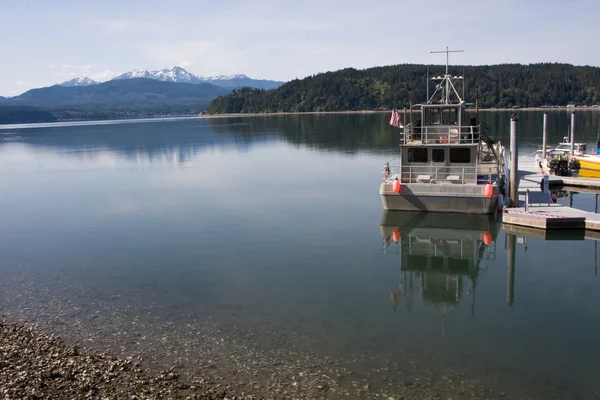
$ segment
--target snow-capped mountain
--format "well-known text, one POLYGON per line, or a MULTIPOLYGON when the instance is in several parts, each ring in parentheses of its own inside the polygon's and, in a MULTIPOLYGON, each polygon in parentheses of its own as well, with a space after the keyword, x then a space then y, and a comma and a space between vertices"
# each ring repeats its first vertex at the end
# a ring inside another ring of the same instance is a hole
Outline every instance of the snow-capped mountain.
POLYGON ((134 70, 115 77, 113 80, 139 78, 145 78, 171 82, 184 83, 198 83, 203 82, 197 76, 187 71, 183 68, 176 66, 174 68, 153 71, 141 70, 134 70))
POLYGON ((144 78, 181 83, 209 83, 217 86, 229 88, 240 87, 245 86, 264 89, 271 89, 280 86, 283 82, 264 80, 258 80, 250 78, 244 74, 226 75, 221 75, 205 77, 195 75, 181 67, 177 66, 167 69, 151 71, 138 69, 117 76, 112 80, 144 78))
POLYGON ((155 79, 155 75, 154 77, 149 71, 146 70, 136 69, 129 72, 123 74, 116 77, 112 78, 112 80, 126 79, 145 78, 151 79, 155 79))
POLYGON ((87 77, 83 77, 85 78, 76 78, 63 82, 59 84, 61 86, 68 87, 81 86, 85 86, 96 85, 99 83, 87 77))

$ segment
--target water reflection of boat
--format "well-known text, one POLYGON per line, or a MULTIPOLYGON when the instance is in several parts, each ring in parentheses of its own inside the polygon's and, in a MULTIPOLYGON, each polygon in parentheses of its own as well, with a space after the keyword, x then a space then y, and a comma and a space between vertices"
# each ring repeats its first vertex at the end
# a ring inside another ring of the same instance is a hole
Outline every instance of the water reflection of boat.
POLYGON ((495 246, 500 224, 494 215, 437 214, 433 213, 405 212, 385 211, 380 226, 381 233, 384 239, 384 252, 391 252, 392 248, 401 254, 402 280, 398 287, 398 299, 404 299, 408 310, 412 310, 412 301, 416 290, 424 303, 433 305, 442 313, 442 321, 448 312, 459 304, 464 295, 470 296, 471 312, 474 313, 476 284, 480 271, 481 260, 495 259, 495 246))

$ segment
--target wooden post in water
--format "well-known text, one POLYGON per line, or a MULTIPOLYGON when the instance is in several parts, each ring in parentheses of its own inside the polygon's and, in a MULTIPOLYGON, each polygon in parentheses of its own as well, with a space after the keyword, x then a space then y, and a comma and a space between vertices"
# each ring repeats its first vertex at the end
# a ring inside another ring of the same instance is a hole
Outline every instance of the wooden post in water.
POLYGON ((574 137, 575 135, 575 115, 574 111, 571 115, 571 124, 570 153, 570 158, 571 160, 574 155, 575 141, 574 137))
POLYGON ((542 158, 545 159, 547 155, 547 112, 544 112, 543 119, 543 145, 542 158))
POLYGON ((516 235, 512 234, 507 234, 508 238, 507 253, 508 251, 507 260, 507 305, 512 306, 514 302, 514 288, 515 266, 515 257, 516 239, 516 235))
POLYGON ((511 118, 510 139, 510 161, 511 159, 510 167, 509 198, 511 207, 518 207, 518 184, 519 186, 518 177, 518 137, 517 139, 518 119, 515 113, 511 118))

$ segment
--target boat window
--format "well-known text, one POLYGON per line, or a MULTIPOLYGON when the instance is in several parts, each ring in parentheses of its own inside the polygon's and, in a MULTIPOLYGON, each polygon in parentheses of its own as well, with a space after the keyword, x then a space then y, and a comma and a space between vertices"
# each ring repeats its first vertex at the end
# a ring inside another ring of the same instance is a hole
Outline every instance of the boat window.
POLYGON ((451 124, 456 124, 457 122, 457 111, 459 111, 455 108, 445 108, 444 110, 443 108, 442 120, 442 124, 448 125, 451 124))
POLYGON ((432 149, 432 161, 435 162, 444 162, 445 160, 445 150, 443 149, 432 149))
POLYGON ((586 144, 581 144, 579 147, 579 151, 583 153, 584 152, 586 152, 586 144))
POLYGON ((425 116, 425 124, 427 125, 440 124, 440 112, 439 108, 428 108, 430 109, 426 109, 425 116))
POLYGON ((451 148, 450 151, 450 162, 453 163, 470 163, 471 161, 471 149, 469 148, 451 148))
POLYGON ((427 148, 423 147, 424 148, 409 148, 408 151, 408 162, 425 163, 428 161, 428 155, 427 148))

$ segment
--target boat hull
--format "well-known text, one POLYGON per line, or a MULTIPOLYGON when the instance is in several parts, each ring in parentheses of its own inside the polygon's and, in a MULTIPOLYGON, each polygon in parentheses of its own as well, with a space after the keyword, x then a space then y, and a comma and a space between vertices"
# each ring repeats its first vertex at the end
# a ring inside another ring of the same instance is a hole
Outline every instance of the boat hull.
POLYGON ((585 157, 573 157, 578 161, 579 165, 579 172, 578 176, 584 178, 600 178, 600 157, 596 156, 589 156, 585 157))
POLYGON ((475 214, 492 214, 498 209, 499 188, 494 184, 492 195, 488 197, 484 195, 482 185, 446 185, 406 184, 402 185, 400 193, 393 192, 391 184, 381 183, 380 193, 384 210, 393 211, 418 211, 475 214))

